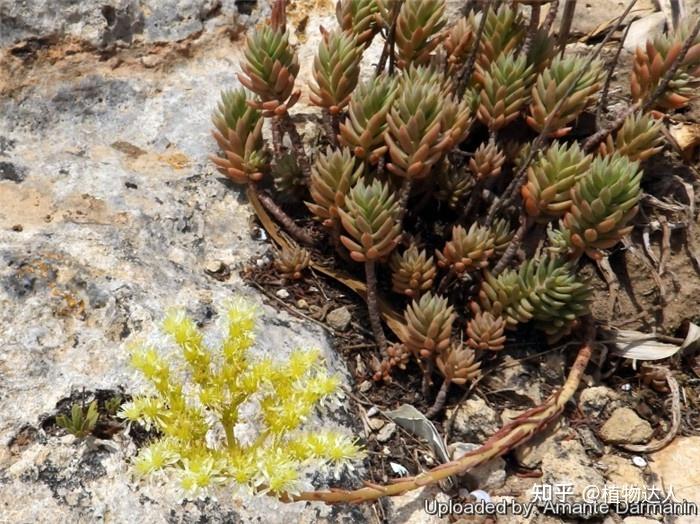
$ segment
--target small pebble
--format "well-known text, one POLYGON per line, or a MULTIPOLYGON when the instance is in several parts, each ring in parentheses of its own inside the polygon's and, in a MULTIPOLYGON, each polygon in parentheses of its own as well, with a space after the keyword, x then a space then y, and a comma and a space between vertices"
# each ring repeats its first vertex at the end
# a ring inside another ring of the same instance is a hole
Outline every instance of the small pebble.
POLYGON ((20 224, 16 224, 12 226, 12 231, 17 232, 22 232, 23 230, 23 226, 20 224))
POLYGON ((482 501, 482 500, 487 503, 491 503, 491 499, 490 495, 486 492, 482 490, 475 490, 471 492, 470 491, 470 495, 476 499, 478 501, 482 501))
POLYGON ((344 331, 348 329, 352 320, 352 316, 348 308, 344 306, 329 311, 326 317, 326 321, 331 328, 338 331, 344 331))
POLYGON ((387 447, 386 446, 382 448, 381 453, 387 456, 391 456, 392 453, 391 450, 387 447))
POLYGON ((289 293, 286 289, 282 288, 283 289, 280 289, 275 293, 277 297, 284 300, 285 299, 289 298, 290 294, 289 293))
POLYGON ((367 412, 367 416, 370 417, 372 417, 378 414, 379 412, 379 408, 376 406, 372 406, 367 412))
POLYGON ((300 309, 308 309, 309 305, 304 299, 299 299, 298 301, 297 299, 296 306, 300 309))
POLYGON ((360 384, 358 388, 360 392, 365 393, 369 391, 372 387, 372 382, 367 380, 365 380, 360 384))
POLYGON ((639 456, 633 456, 632 459, 632 463, 636 466, 640 468, 645 468, 648 464, 646 460, 643 457, 639 456))
POLYGON ((373 418, 369 420, 368 424, 370 428, 374 431, 378 431, 379 430, 385 425, 385 421, 381 419, 377 418, 373 418))
POLYGON ((407 476, 409 472, 408 471, 405 467, 400 464, 394 462, 390 462, 389 464, 392 470, 396 475, 401 476, 407 476))
POLYGON ((383 426, 376 436, 377 441, 382 443, 386 442, 390 440, 394 434, 396 430, 396 423, 390 422, 383 426))
POLYGON ((624 391, 629 391, 632 389, 632 385, 629 383, 624 383, 620 388, 624 391))

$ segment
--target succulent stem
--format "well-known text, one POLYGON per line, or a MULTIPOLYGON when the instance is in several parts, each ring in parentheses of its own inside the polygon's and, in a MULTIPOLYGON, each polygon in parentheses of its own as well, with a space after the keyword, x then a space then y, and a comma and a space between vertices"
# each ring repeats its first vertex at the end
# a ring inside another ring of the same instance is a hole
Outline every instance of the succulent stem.
POLYGON ((328 111, 324 110, 323 112, 322 121, 329 141, 334 147, 338 147, 338 140, 339 126, 337 116, 332 114, 328 111))
POLYGON ((278 118, 273 118, 271 121, 271 127, 273 150, 275 161, 279 162, 283 155, 282 149, 283 143, 283 131, 280 122, 278 118))
POLYGON ((432 381, 432 376, 434 368, 433 360, 428 360, 424 362, 422 382, 421 381, 422 394, 424 398, 428 398, 432 381))
POLYGON ((597 127, 600 127, 603 110, 607 108, 607 103, 608 93, 617 64, 626 39, 632 25, 630 22, 627 26, 618 44, 616 52, 608 67, 606 78, 600 95, 595 114, 595 118, 597 127))
POLYGON ((273 199, 262 191, 257 184, 251 182, 248 186, 248 197, 254 196, 280 224, 294 237, 301 242, 308 245, 313 245, 314 241, 310 234, 294 222, 292 218, 288 215, 275 203, 273 199))
POLYGON ((474 67, 479 50, 487 19, 490 6, 486 5, 481 12, 481 17, 475 38, 471 51, 465 64, 458 77, 459 78, 457 92, 463 92, 471 79, 474 67))
POLYGON ((530 19, 527 31, 523 45, 521 51, 523 55, 527 56, 529 52, 532 42, 538 29, 540 20, 541 12, 541 5, 538 3, 533 3, 531 6, 531 10, 530 19))
POLYGON ((575 13, 577 0, 565 0, 558 36, 558 42, 559 50, 562 57, 564 53, 568 39, 573 19, 575 13))
POLYGON ((377 343, 382 353, 386 354, 387 342, 381 323, 377 295, 377 284, 374 260, 365 260, 365 272, 367 288, 367 296, 368 312, 371 326, 377 343))
POLYGON ((506 250, 492 271, 493 275, 497 276, 500 273, 506 268, 512 259, 521 243, 525 234, 535 222, 530 217, 524 214, 521 214, 520 221, 520 226, 511 239, 506 250))
POLYGON ((402 226, 403 222, 407 209, 408 202, 413 185, 413 179, 409 177, 405 177, 402 182, 402 184, 399 193, 399 213, 397 219, 398 224, 402 226))
POLYGON ((503 455, 526 442, 561 414, 565 406, 575 393, 592 353, 591 345, 595 337, 595 330, 590 328, 578 353, 564 385, 542 404, 528 410, 506 425, 493 435, 479 448, 457 459, 424 472, 416 476, 386 485, 381 485, 366 483, 365 487, 354 490, 345 490, 337 489, 322 491, 302 492, 294 495, 288 494, 279 496, 283 502, 305 501, 319 501, 327 503, 360 503, 376 500, 385 496, 395 496, 436 483, 451 476, 460 475, 495 458, 503 455))
POLYGON ((548 35, 555 20, 558 10, 559 4, 559 0, 551 0, 548 11, 544 21, 541 27, 544 33, 548 35))
POLYGON ((437 395, 433 405, 426 413, 426 417, 430 419, 436 416, 444 407, 447 395, 451 382, 449 379, 445 378, 441 387, 437 395))

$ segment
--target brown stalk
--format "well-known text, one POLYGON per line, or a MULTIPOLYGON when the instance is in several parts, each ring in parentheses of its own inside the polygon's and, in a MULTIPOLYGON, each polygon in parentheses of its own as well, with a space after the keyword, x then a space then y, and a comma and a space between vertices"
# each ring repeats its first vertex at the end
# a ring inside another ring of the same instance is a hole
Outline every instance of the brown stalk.
POLYGON ((271 215, 295 238, 302 243, 309 245, 313 245, 314 241, 311 235, 306 231, 295 223, 274 201, 271 197, 263 192, 256 183, 252 182, 248 184, 247 193, 249 200, 255 199, 260 202, 271 215))
POLYGON ((447 395, 451 382, 449 379, 445 378, 441 387, 437 395, 434 403, 431 408, 427 411, 425 416, 430 419, 436 416, 444 407, 447 395))
POLYGON ((527 56, 529 52, 532 41, 534 37, 537 32, 539 26, 541 13, 541 6, 539 2, 531 4, 531 14, 529 23, 524 43, 521 51, 523 55, 527 56))
POLYGON ((508 265, 517 251, 526 233, 532 225, 533 221, 530 217, 523 213, 520 218, 520 226, 513 236, 508 245, 508 246, 502 256, 497 263, 492 272, 495 277, 502 272, 508 265))
POLYGON ((413 179, 407 175, 403 180, 399 193, 399 210, 397 220, 401 226, 403 224, 403 220, 406 214, 408 202, 413 185, 413 179))
POLYGON ((487 4, 484 9, 483 7, 481 13, 482 14, 472 47, 471 51, 465 64, 459 75, 459 78, 457 92, 463 93, 466 88, 468 83, 471 78, 479 49, 481 40, 485 29, 486 21, 490 8, 487 4))
POLYGON ((570 32, 573 19, 575 13, 577 0, 565 0, 563 13, 558 36, 558 45, 561 56, 563 56, 570 32))
POLYGON ((365 260, 365 272, 367 288, 367 298, 368 312, 371 326, 378 345, 383 354, 386 354, 387 342, 381 323, 380 315, 377 297, 377 283, 374 260, 365 260))
POLYGON ((329 504, 340 503, 356 503, 369 502, 384 496, 396 496, 440 481, 455 475, 460 475, 495 458, 503 455, 526 442, 561 414, 566 404, 575 393, 591 356, 592 350, 591 346, 595 336, 595 329, 591 327, 587 330, 583 344, 579 350, 576 359, 562 388, 554 393, 542 404, 528 410, 512 421, 505 425, 480 447, 457 459, 441 465, 415 476, 384 485, 368 483, 362 488, 351 490, 334 489, 322 491, 303 492, 296 494, 281 494, 279 498, 284 502, 305 501, 321 501, 329 504))
POLYGON ((624 45, 624 42, 628 34, 632 24, 630 22, 627 26, 622 36, 613 58, 609 65, 606 77, 596 110, 596 115, 595 119, 597 127, 600 127, 602 115, 602 113, 607 104, 608 93, 615 70, 619 61, 619 58, 624 45))
POLYGON ((380 59, 375 70, 375 75, 379 75, 383 72, 386 65, 387 58, 389 58, 389 74, 394 74, 394 69, 395 55, 394 51, 396 27, 397 21, 401 6, 403 5, 403 0, 395 2, 392 6, 392 22, 387 35, 380 59))

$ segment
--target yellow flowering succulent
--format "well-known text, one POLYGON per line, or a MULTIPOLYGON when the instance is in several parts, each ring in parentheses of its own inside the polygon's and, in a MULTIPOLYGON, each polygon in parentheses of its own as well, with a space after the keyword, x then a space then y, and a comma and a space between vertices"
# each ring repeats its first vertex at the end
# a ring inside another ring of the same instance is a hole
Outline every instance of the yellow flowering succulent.
POLYGON ((343 466, 364 456, 354 439, 335 430, 303 431, 302 426, 320 402, 338 392, 339 378, 327 373, 318 350, 295 350, 286 361, 255 357, 248 352, 255 340, 256 307, 239 299, 230 302, 224 317, 225 335, 217 348, 210 347, 195 322, 181 312, 168 313, 162 327, 177 347, 176 362, 151 344, 132 348, 131 363, 152 385, 150 393, 136 396, 122 407, 120 415, 127 420, 141 423, 158 431, 160 437, 141 450, 134 462, 134 469, 141 476, 164 470, 175 470, 185 494, 192 495, 215 486, 234 484, 242 485, 258 492, 281 496, 296 492, 310 466, 343 466), (218 443, 212 435, 223 435, 218 443))

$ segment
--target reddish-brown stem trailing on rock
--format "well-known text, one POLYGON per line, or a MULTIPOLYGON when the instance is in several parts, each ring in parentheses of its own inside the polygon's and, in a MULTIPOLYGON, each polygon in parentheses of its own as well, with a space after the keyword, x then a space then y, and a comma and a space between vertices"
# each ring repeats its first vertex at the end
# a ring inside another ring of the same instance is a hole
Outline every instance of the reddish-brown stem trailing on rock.
POLYGON ((479 50, 481 40, 485 29, 487 17, 491 6, 487 5, 482 8, 480 21, 470 53, 464 66, 460 72, 459 76, 457 92, 463 92, 471 78, 479 50))
POLYGON ((591 326, 586 331, 585 338, 570 371, 567 379, 562 388, 554 393, 542 404, 528 410, 506 425, 493 435, 480 447, 457 459, 424 472, 414 477, 404 479, 385 485, 366 483, 364 487, 354 490, 335 489, 324 491, 315 491, 281 495, 279 499, 285 502, 303 501, 321 501, 329 504, 340 503, 359 503, 373 501, 385 496, 395 496, 436 483, 451 476, 460 475, 495 458, 503 455, 526 442, 559 416, 567 403, 575 393, 591 356, 592 350, 591 346, 595 336, 595 329, 591 326))
POLYGON ((520 221, 520 226, 511 239, 504 253, 497 263, 492 272, 495 277, 502 272, 508 265, 517 251, 526 233, 532 225, 533 223, 532 219, 528 216, 524 214, 521 214, 520 221))
POLYGON ((281 123, 283 128, 289 136, 296 159, 299 166, 305 178, 307 185, 311 175, 311 168, 303 143, 303 141, 291 117, 288 113, 284 113, 281 123))

